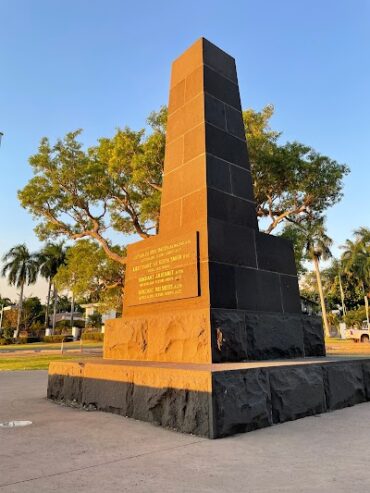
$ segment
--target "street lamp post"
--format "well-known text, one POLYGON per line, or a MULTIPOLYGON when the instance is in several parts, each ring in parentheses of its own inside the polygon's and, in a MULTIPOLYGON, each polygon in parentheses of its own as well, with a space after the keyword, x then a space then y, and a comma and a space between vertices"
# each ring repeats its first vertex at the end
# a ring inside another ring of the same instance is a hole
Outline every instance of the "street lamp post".
POLYGON ((3 135, 4 135, 3 132, 0 132, 0 145, 1 147, 1 143, 3 135))

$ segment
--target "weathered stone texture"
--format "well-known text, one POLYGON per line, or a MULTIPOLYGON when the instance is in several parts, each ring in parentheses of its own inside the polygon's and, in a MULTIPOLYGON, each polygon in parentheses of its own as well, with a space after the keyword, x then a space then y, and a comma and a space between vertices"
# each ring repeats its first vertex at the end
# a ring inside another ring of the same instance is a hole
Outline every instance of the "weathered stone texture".
POLYGON ((317 356, 325 356, 326 354, 324 335, 321 318, 316 316, 310 316, 304 315, 301 317, 303 325, 304 351, 306 357, 317 356))
POLYGON ((325 412, 326 408, 325 393, 322 368, 319 366, 307 366, 300 367, 290 367, 269 369, 269 379, 271 395, 273 423, 278 423, 293 420, 307 416, 325 412))
POLYGON ((95 410, 108 412, 148 422, 175 430, 206 437, 210 436, 209 425, 209 394, 205 392, 199 392, 190 390, 169 388, 155 388, 139 386, 132 383, 74 377, 63 375, 49 375, 48 398, 66 404, 82 407, 87 410, 95 410))
POLYGON ((155 366, 145 363, 135 365, 98 363, 55 362, 49 375, 48 398, 66 404, 91 410, 100 410, 138 419, 187 433, 213 438, 217 438, 248 431, 357 404, 370 399, 370 360, 353 360, 331 361, 285 365, 261 366, 256 368, 239 366, 219 371, 210 368, 201 370, 197 367, 192 369, 155 366), (102 374, 110 378, 102 379, 102 374))
POLYGON ((212 361, 216 363, 230 361, 240 361, 248 359, 247 346, 247 335, 245 325, 244 312, 233 310, 211 309, 211 316, 212 354, 212 361))
POLYGON ((271 405, 270 394, 266 372, 260 369, 254 370, 245 370, 222 372, 215 372, 213 375, 213 436, 210 438, 217 438, 230 435, 237 433, 246 432, 272 425, 271 412, 271 405))
POLYGON ((245 319, 247 335, 248 359, 253 360, 304 357, 303 342, 303 336, 301 324, 301 317, 292 315, 285 315, 273 313, 255 313, 245 312, 245 319))
POLYGON ((201 362, 205 363, 210 361, 209 333, 210 329, 209 311, 201 309, 190 311, 181 311, 159 314, 155 316, 130 317, 108 321, 106 329, 108 334, 104 346, 104 358, 111 359, 151 361, 201 362))
POLYGON ((357 404, 365 401, 366 399, 363 370, 360 360, 357 363, 343 362, 330 365, 323 365, 326 397, 327 405, 328 409, 332 410, 339 409, 357 404))

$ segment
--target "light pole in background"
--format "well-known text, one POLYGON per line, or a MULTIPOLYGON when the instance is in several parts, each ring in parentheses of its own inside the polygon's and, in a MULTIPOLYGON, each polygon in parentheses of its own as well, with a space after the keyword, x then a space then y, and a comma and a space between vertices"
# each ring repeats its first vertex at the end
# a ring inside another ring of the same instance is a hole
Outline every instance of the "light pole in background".
POLYGON ((4 135, 3 132, 0 132, 0 145, 1 147, 1 143, 3 135, 4 135))

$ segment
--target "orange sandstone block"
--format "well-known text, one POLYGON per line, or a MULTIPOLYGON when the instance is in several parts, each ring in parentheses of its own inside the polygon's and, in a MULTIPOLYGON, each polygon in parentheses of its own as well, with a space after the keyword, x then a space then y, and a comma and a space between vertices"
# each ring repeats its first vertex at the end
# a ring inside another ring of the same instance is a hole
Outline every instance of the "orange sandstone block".
POLYGON ((204 70, 203 66, 200 66, 190 74, 186 77, 184 100, 186 102, 190 100, 196 96, 204 91, 204 70))
POLYGON ((206 185, 202 189, 194 192, 184 197, 182 205, 181 225, 186 226, 191 224, 200 217, 205 219, 207 211, 207 194, 206 185))
POLYGON ((199 96, 193 99, 174 112, 169 115, 167 127, 167 134, 166 138, 168 143, 178 138, 183 134, 193 128, 197 125, 204 121, 204 99, 202 94, 199 94, 199 96))
POLYGON ((193 191, 204 187, 206 176, 206 170, 205 155, 203 154, 164 176, 163 183, 162 204, 166 204, 189 194, 193 191))
POLYGON ((165 173, 167 173, 180 166, 183 164, 183 159, 184 139, 185 138, 181 137, 170 143, 168 141, 166 142, 165 157, 164 169, 165 173))
POLYGON ((171 231, 175 231, 179 229, 181 225, 181 214, 182 204, 181 199, 174 201, 169 204, 161 204, 160 221, 159 229, 161 234, 166 233, 171 231))
POLYGON ((190 160, 200 155, 205 153, 205 123, 203 122, 196 127, 191 130, 184 135, 184 155, 183 162, 185 163, 190 160))
POLYGON ((169 115, 173 112, 177 110, 179 108, 184 104, 185 92, 185 79, 178 84, 172 88, 171 88, 170 92, 169 101, 168 113, 169 115))
POLYGON ((182 55, 174 61, 172 65, 171 82, 171 87, 177 85, 180 81, 184 79, 199 66, 203 63, 203 40, 204 39, 200 38, 182 55))

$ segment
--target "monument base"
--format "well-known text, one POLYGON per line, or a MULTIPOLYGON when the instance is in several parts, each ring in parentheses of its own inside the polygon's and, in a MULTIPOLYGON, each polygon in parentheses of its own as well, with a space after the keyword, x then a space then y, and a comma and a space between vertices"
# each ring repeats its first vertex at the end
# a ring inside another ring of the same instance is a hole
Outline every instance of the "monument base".
POLYGON ((51 362, 49 369, 48 398, 71 406, 114 413, 152 423, 186 433, 212 438, 219 438, 268 426, 353 405, 370 400, 370 358, 345 359, 327 357, 280 361, 215 364, 186 364, 147 362, 95 360, 75 362, 51 362))

